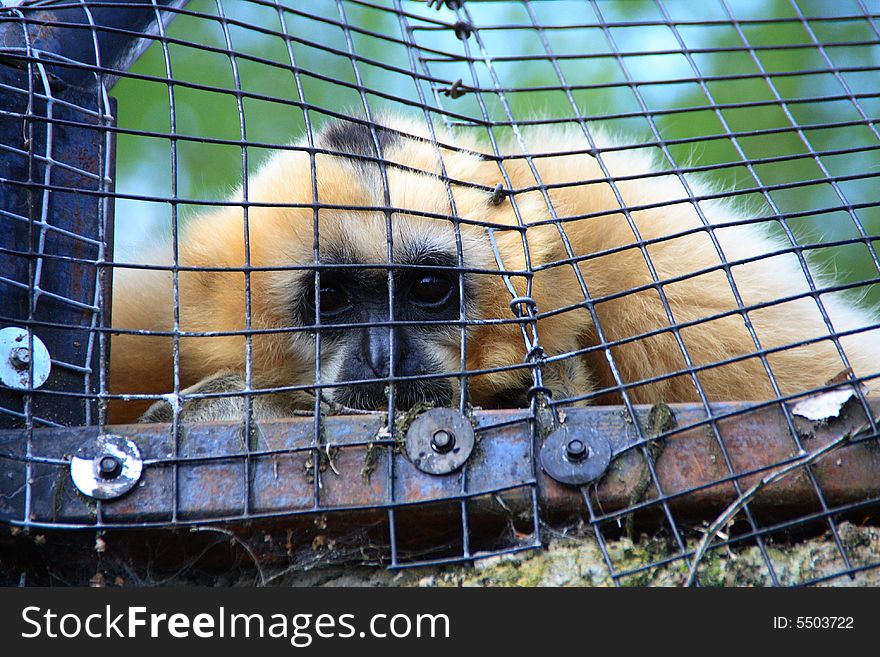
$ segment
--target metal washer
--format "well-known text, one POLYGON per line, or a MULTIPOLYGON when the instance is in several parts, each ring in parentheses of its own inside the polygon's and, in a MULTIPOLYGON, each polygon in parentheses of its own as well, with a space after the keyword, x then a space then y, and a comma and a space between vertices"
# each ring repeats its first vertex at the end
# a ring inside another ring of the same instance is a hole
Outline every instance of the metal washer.
POLYGON ((454 410, 446 408, 434 408, 423 413, 414 420, 407 431, 405 442, 407 455, 412 463, 420 470, 429 474, 441 475, 450 473, 460 468, 466 462, 473 450, 475 439, 473 428, 469 420, 454 410))
POLYGON ((95 499, 106 500, 117 498, 131 490, 139 481, 143 468, 143 464, 140 452, 136 444, 131 440, 118 435, 104 434, 83 444, 72 458, 70 466, 71 476, 74 484, 80 492, 95 499), (108 468, 106 459, 111 460, 116 467, 108 468))
POLYGON ((51 359, 47 348, 39 337, 33 334, 33 351, 29 350, 28 330, 18 327, 8 327, 0 330, 0 382, 10 388, 22 390, 35 389, 43 385, 48 378, 51 370, 51 359), (16 358, 16 352, 21 350, 30 363, 16 358), (33 387, 29 382, 29 373, 32 368, 33 374, 33 387))
POLYGON ((607 438, 594 430, 563 426, 548 436, 540 451, 540 459, 543 470, 553 479, 561 483, 573 485, 584 485, 601 477, 610 465, 612 453, 611 444, 607 438), (574 452, 570 453, 569 447, 574 442, 584 449, 579 459, 574 452))

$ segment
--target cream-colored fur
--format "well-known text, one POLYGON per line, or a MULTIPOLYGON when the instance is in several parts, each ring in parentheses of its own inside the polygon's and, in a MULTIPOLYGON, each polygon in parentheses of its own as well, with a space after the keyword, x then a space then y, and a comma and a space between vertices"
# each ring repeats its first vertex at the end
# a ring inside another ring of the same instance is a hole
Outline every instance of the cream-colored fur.
MULTIPOLYGON (((549 360, 544 375, 556 398, 588 396, 591 401, 619 401, 615 382, 575 270, 579 272, 595 308, 605 341, 619 343, 609 349, 633 402, 688 401, 700 399, 684 358, 679 337, 710 400, 767 399, 775 394, 739 307, 710 232, 728 263, 732 280, 745 305, 771 304, 746 313, 762 349, 776 349, 766 357, 783 395, 821 385, 844 367, 813 297, 772 303, 810 289, 796 254, 754 259, 784 246, 758 225, 723 226, 741 216, 722 202, 700 202, 701 212, 714 229, 708 230, 675 175, 618 180, 614 185, 630 209, 631 225, 596 159, 586 154, 535 158, 534 163, 577 262, 573 263, 541 190, 521 192, 495 206, 490 189, 503 180, 497 163, 474 154, 486 148, 466 137, 441 132, 438 140, 472 152, 441 151, 448 177, 482 186, 452 185, 465 268, 495 270, 499 268, 484 227, 466 222, 491 222, 504 270, 527 272, 525 254, 513 203, 525 225, 541 344, 549 360), (783 348, 808 338, 826 338, 797 348, 783 348), (646 259, 648 255, 660 282, 683 279, 657 286, 646 259), (743 359, 721 367, 712 365, 737 356, 743 359), (668 317, 660 295, 661 288, 673 317, 668 317), (732 311, 722 318, 700 323, 704 318, 732 311), (642 386, 638 382, 679 373, 642 386), (610 391, 597 398, 588 394, 604 388, 610 391), (690 324, 672 333, 670 324, 690 324), (581 356, 553 359, 578 350, 581 356), (640 248, 639 240, 659 240, 640 248)), ((232 206, 191 219, 180 238, 179 261, 185 267, 280 268, 313 264, 314 212, 311 207, 261 207, 259 203, 320 204, 374 208, 384 205, 384 188, 377 166, 357 166, 344 157, 316 155, 317 199, 313 199, 309 154, 301 151, 280 151, 249 180, 249 253, 246 258, 243 208, 232 206)), ((302 271, 251 271, 252 389, 315 383, 315 341, 307 332, 258 332, 292 327, 290 307, 302 290, 302 271)), ((440 179, 436 145, 426 140, 408 140, 383 155, 405 168, 387 167, 391 207, 440 217, 395 212, 392 216, 394 252, 409 243, 433 243, 453 250, 456 239, 447 188, 440 179)), ((510 369, 469 378, 469 392, 474 405, 493 406, 499 393, 531 385, 528 369, 521 367, 526 350, 519 325, 496 323, 467 328, 467 370, 510 369)), ((179 280, 181 332, 232 332, 245 330, 245 272, 180 271, 179 280)), ((112 339, 111 386, 116 393, 167 393, 173 389, 171 338, 121 334, 112 339)), ((171 274, 121 269, 115 272, 114 325, 119 328, 169 332, 173 330, 171 274)), ((387 262, 386 214, 378 209, 319 209, 319 249, 342 248, 364 265, 387 262)), ((245 373, 244 336, 180 337, 179 350, 181 389, 223 372, 245 373)), ((479 293, 471 301, 472 319, 510 320, 510 294, 500 275, 472 275, 479 293)), ((839 339, 857 376, 880 371, 880 329, 839 339)), ((836 332, 879 325, 876 316, 838 294, 820 295, 836 332)), ((525 137, 531 153, 555 153, 587 148, 586 138, 577 130, 531 132, 525 137)), ((635 176, 657 170, 646 156, 618 150, 601 156, 612 178, 635 176)), ((447 373, 461 370, 456 328, 433 346, 447 373)), ((514 190, 539 185, 525 158, 503 162, 514 190)), ((402 132, 427 138, 426 127, 414 121, 386 117, 385 123, 402 132)), ((112 420, 133 420, 144 410, 144 404, 115 404, 112 420)), ((333 383, 332 355, 322 365, 322 384, 333 383)), ((510 277, 519 295, 526 292, 526 276, 510 277)), ((825 276, 810 272, 818 287, 828 285, 825 276)), ((297 404, 311 409, 312 399, 302 394, 297 404)), ((521 152, 514 141, 507 153, 521 152)))

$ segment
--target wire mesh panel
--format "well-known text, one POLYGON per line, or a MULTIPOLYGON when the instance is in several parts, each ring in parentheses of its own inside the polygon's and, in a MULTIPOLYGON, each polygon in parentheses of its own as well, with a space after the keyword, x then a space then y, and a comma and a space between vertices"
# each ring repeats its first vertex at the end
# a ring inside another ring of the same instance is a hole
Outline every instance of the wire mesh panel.
POLYGON ((16 532, 71 529, 106 546, 169 540, 163 530, 180 529, 236 544, 251 560, 311 565, 314 555, 401 567, 462 561, 539 547, 556 533, 588 537, 612 583, 711 582, 718 554, 748 554, 762 584, 803 584, 859 575, 880 565, 876 520, 878 495, 876 400, 880 357, 878 225, 880 6, 864 2, 539 2, 197 1, 187 2, 25 2, 0 10, 3 223, 0 326, 10 337, 2 410, 0 513, 16 532), (786 546, 819 535, 831 546, 822 569, 795 571, 785 559, 786 546))

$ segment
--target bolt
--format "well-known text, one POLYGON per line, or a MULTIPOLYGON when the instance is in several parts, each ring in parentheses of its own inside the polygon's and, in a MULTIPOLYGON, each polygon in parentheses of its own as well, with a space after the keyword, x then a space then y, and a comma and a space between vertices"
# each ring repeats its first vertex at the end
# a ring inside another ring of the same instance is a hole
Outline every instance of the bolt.
POLYGON ((565 455, 568 460, 572 462, 579 462, 584 460, 588 455, 589 450, 588 449, 584 442, 578 439, 573 439, 567 443, 565 455))
POLYGON ((457 99, 464 95, 467 91, 463 89, 463 82, 461 79, 457 79, 451 86, 442 91, 445 95, 453 99, 457 99))
POLYGON ((458 39, 463 41, 469 38, 471 34, 472 30, 472 26, 467 22, 463 21, 459 21, 454 25, 452 26, 455 34, 458 39))
POLYGON ((453 433, 445 429, 438 429, 432 436, 431 445, 432 449, 439 454, 447 454, 455 447, 455 437, 453 433))
POLYGON ((13 367, 19 370, 27 370, 31 361, 31 355, 30 350, 26 347, 16 347, 11 350, 9 357, 9 361, 13 367))
POLYGON ((122 464, 119 459, 114 456, 108 455, 100 457, 98 464, 98 471, 99 475, 102 479, 109 480, 118 477, 122 470, 122 464))
POLYGON ((504 200, 506 194, 502 183, 497 183, 493 190, 491 201, 493 205, 500 205, 504 200))

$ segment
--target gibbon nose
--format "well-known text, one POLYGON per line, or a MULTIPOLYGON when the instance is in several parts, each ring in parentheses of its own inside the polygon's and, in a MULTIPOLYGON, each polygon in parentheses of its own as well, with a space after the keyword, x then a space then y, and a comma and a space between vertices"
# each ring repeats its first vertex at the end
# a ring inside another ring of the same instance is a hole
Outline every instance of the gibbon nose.
POLYGON ((394 328, 389 331, 388 327, 373 327, 363 330, 361 347, 362 355, 367 365, 376 378, 386 378, 390 376, 390 366, 391 340, 394 339, 394 368, 395 374, 401 374, 400 365, 405 354, 405 345, 399 329, 394 328))

